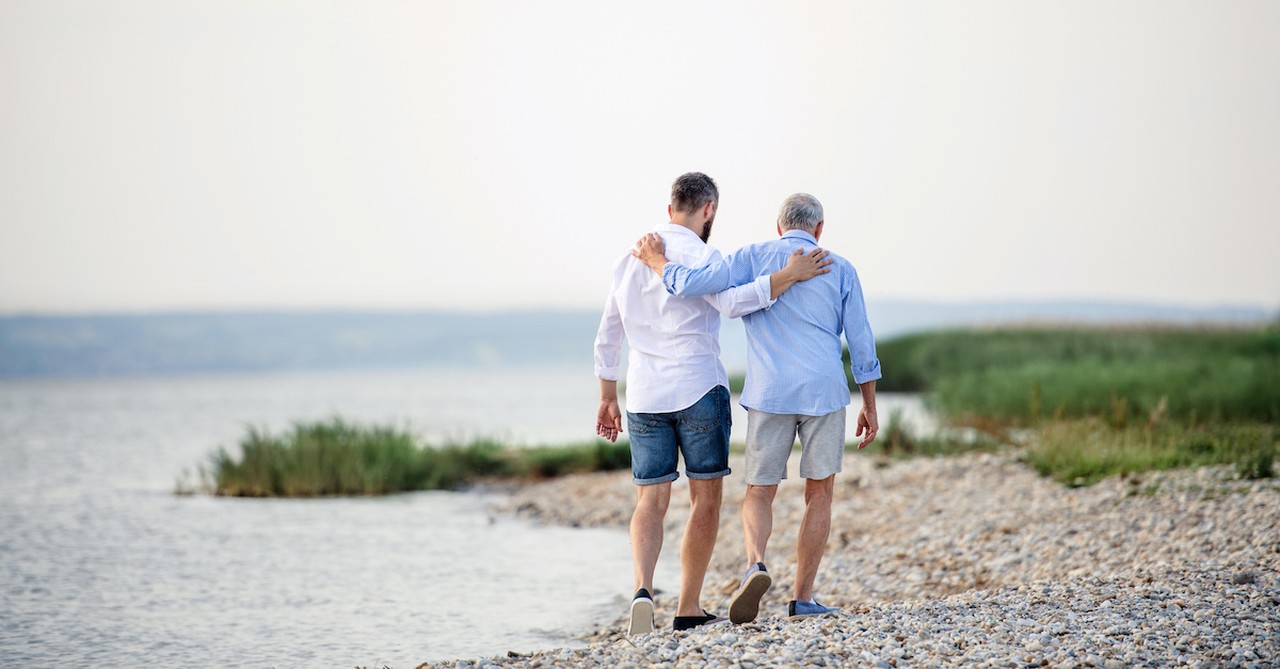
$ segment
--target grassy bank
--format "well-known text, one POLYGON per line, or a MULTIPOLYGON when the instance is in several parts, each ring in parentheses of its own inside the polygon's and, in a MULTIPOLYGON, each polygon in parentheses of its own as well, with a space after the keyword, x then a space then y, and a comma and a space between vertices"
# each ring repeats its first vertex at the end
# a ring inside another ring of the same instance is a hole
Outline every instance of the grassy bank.
POLYGON ((880 390, 929 392, 939 410, 950 416, 970 415, 1027 425, 1048 417, 1073 418, 1107 415, 1116 423, 1144 419, 1157 413, 1188 423, 1234 421, 1280 423, 1280 326, 1252 329, 1160 328, 1017 328, 993 330, 953 330, 907 336, 880 343, 877 350, 887 375, 878 385, 880 390))
POLYGON ((1231 464, 1244 479, 1274 476, 1274 459, 1280 455, 1277 426, 1280 421, 1280 326, 1246 329, 1147 327, 1104 328, 1030 327, 987 330, 952 330, 906 336, 877 344, 885 375, 878 390, 925 392, 932 407, 953 424, 976 425, 997 436, 1014 427, 1032 427, 1025 461, 1043 474, 1073 485, 1084 485, 1111 475, 1188 466, 1231 464))
POLYGON ((377 495, 404 491, 457 489, 481 477, 549 477, 573 472, 602 471, 630 467, 630 446, 599 441, 558 447, 511 448, 489 440, 434 446, 424 444, 406 430, 387 427, 358 425, 334 418, 328 421, 296 424, 291 430, 277 435, 253 428, 241 439, 238 457, 222 449, 213 455, 207 468, 202 468, 199 487, 218 495, 261 497, 307 497, 331 495, 377 495))
POLYGON ((1099 419, 1050 421, 1040 429, 1033 445, 1027 450, 1024 461, 1042 474, 1073 486, 1088 485, 1109 476, 1147 471, 1220 464, 1232 465, 1240 478, 1249 479, 1269 478, 1275 475, 1274 462, 1280 454, 1277 429, 1274 425, 1251 424, 1204 425, 1192 426, 1169 424, 1157 427, 1139 426, 1115 427, 1099 419))

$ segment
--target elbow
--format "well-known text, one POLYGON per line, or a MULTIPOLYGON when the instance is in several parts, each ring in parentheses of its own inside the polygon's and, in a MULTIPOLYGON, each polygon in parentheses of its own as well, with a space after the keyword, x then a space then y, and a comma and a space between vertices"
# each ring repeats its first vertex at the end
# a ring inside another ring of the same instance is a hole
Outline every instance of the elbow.
POLYGON ((879 361, 876 360, 869 364, 855 366, 852 370, 855 382, 859 385, 878 380, 882 378, 882 373, 879 361))

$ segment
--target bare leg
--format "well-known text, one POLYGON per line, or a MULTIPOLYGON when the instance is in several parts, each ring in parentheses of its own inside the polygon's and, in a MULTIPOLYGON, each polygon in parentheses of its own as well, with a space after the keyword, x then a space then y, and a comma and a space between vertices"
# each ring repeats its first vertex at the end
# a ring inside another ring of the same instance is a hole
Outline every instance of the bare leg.
POLYGON ((834 479, 834 475, 822 480, 805 479, 805 498, 806 508, 797 542, 797 575, 794 588, 794 599, 799 600, 810 600, 813 596, 813 586, 817 571, 824 553, 829 535, 831 519, 831 507, 834 479))
POLYGON ((689 489, 692 507, 689 519, 683 537, 681 549, 681 586, 677 616, 697 616, 703 613, 700 601, 701 590, 718 534, 719 516, 722 497, 723 478, 716 478, 707 480, 689 479, 689 489))
POLYGON ((749 484, 744 500, 742 512, 745 545, 748 565, 763 562, 768 541, 771 535, 773 522, 772 513, 772 504, 777 491, 777 485, 761 486, 749 484))
POLYGON ((637 486, 637 500, 630 526, 630 532, 635 580, 635 589, 645 588, 653 593, 653 578, 657 560, 663 543, 663 520, 669 504, 671 489, 671 482, 657 484, 637 486))

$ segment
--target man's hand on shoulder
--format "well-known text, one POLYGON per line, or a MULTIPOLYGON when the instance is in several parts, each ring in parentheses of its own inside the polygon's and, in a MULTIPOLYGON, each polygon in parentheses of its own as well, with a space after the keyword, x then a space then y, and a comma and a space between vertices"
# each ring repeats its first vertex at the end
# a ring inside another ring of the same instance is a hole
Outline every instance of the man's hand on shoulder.
POLYGON ((664 267, 668 261, 665 255, 665 245, 660 235, 654 231, 645 235, 637 242, 636 246, 632 251, 632 255, 662 276, 664 267))
POLYGON ((818 247, 806 254, 802 248, 797 248, 790 256, 787 264, 782 271, 786 271, 794 281, 805 281, 819 275, 830 272, 829 265, 833 263, 832 259, 828 258, 829 252, 818 247))
POLYGON ((819 275, 830 272, 828 265, 832 264, 833 260, 827 257, 830 253, 818 247, 809 253, 804 253, 803 248, 797 248, 790 256, 787 263, 783 268, 772 274, 770 279, 772 299, 777 299, 793 285, 797 282, 807 280, 819 275))

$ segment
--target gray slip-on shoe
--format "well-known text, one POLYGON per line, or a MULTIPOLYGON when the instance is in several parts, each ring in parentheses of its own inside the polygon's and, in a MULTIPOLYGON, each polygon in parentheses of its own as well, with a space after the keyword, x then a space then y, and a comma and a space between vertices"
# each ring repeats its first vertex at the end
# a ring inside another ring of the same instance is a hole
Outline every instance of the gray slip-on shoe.
POLYGON ((731 598, 729 608, 729 620, 736 624, 740 624, 753 621, 758 615, 760 601, 771 585, 771 578, 763 563, 755 563, 753 570, 749 572, 731 598))
POLYGON ((811 602, 791 600, 788 606, 788 616, 793 619, 814 616, 818 616, 835 613, 840 610, 836 607, 827 607, 820 604, 815 601, 811 602))

